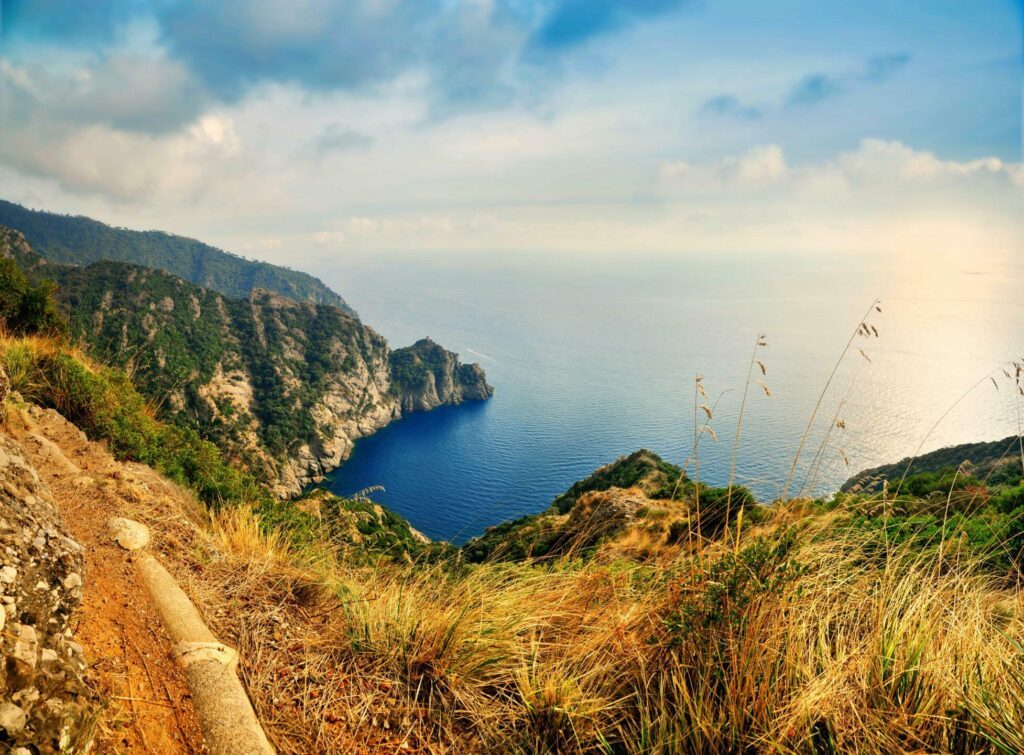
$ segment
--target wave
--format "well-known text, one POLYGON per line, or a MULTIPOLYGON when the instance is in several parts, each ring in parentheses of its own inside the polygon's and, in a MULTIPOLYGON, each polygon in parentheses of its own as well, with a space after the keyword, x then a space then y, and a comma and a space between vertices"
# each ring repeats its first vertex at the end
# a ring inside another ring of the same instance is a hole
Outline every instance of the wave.
POLYGON ((468 353, 492 362, 497 363, 496 359, 486 354, 479 352, 467 347, 465 350, 468 353))

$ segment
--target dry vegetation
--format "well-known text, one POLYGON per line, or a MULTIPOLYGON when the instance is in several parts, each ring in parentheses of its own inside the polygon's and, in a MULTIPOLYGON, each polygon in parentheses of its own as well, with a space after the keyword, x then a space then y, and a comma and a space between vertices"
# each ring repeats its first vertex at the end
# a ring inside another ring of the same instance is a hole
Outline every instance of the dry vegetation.
POLYGON ((1019 591, 958 557, 954 548, 924 558, 905 544, 880 553, 868 542, 833 534, 836 515, 812 517, 795 528, 781 508, 779 518, 744 533, 739 543, 717 544, 656 564, 597 557, 545 565, 487 564, 472 567, 388 565, 349 567, 320 555, 310 565, 240 511, 219 516, 216 526, 219 558, 205 565, 195 589, 219 625, 242 642, 247 685, 282 752, 349 751, 355 747, 441 752, 787 752, 1020 751, 1024 724, 1024 602, 1019 591))

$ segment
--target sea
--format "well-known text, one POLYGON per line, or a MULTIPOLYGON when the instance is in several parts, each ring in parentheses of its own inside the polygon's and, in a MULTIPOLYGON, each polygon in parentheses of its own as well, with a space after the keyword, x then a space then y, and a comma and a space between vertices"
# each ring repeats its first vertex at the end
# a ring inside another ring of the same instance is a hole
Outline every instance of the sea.
POLYGON ((468 361, 481 363, 496 392, 491 399, 409 415, 356 444, 353 454, 324 484, 344 496, 378 485, 373 498, 401 514, 428 537, 461 543, 500 522, 546 509, 556 495, 597 468, 642 447, 652 450, 709 484, 725 485, 731 474, 766 503, 783 493, 827 495, 858 470, 951 444, 1000 438, 1019 432, 1022 406, 1011 363, 1024 357, 1024 264, 1012 257, 970 254, 907 258, 860 255, 719 254, 703 256, 476 254, 363 256, 334 262, 317 272, 395 347, 429 336, 468 361))

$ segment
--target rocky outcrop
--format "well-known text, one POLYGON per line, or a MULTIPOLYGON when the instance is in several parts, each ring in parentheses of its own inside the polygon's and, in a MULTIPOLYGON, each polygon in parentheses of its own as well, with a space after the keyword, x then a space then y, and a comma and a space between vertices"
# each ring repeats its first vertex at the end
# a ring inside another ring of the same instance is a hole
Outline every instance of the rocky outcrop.
POLYGON ((595 539, 617 533, 636 520, 640 515, 659 508, 641 492, 636 489, 625 490, 615 487, 602 491, 591 491, 580 497, 569 513, 565 529, 578 538, 585 537, 595 539))
POLYGON ((411 346, 394 351, 390 358, 393 387, 403 412, 424 411, 433 409, 439 406, 457 404, 467 400, 483 400, 493 395, 493 388, 487 384, 483 369, 477 364, 462 365, 456 354, 446 350, 429 338, 423 338, 411 346))
POLYGON ((82 751, 90 738, 96 702, 83 680, 84 663, 81 646, 76 643, 70 620, 81 599, 83 579, 83 549, 65 534, 48 488, 27 460, 20 444, 0 433, 0 603, 0 652, 4 661, 0 671, 0 744, 5 751, 50 753, 82 751))

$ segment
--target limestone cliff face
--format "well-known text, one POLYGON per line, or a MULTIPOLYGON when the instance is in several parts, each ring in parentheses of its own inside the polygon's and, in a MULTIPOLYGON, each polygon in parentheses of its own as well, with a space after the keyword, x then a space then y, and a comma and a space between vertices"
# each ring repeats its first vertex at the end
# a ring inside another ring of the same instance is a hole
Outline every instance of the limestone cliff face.
MULTIPOLYGON (((296 302, 261 290, 251 294, 248 302, 261 346, 270 353, 279 355, 274 364, 289 396, 316 395, 307 405, 296 404, 297 411, 306 410, 315 432, 291 444, 284 455, 276 458, 263 453, 264 462, 274 469, 276 492, 282 496, 292 496, 340 465, 349 456, 356 440, 370 435, 406 413, 488 398, 494 393, 479 365, 462 365, 457 356, 426 338, 407 348, 391 351, 383 337, 356 320, 325 317, 322 306, 296 302), (323 370, 308 371, 320 363, 323 370)), ((233 386, 212 381, 205 386, 212 410, 239 393, 253 395, 253 371, 241 373, 233 386)), ((259 455, 258 423, 247 436, 248 449, 259 455)))
POLYGON ((246 300, 232 299, 157 270, 116 262, 101 262, 80 268, 42 262, 15 231, 0 235, 0 255, 12 256, 22 268, 58 281, 60 305, 70 314, 72 332, 83 339, 103 362, 131 369, 137 387, 158 406, 164 419, 187 425, 219 445, 234 461, 259 475, 282 497, 296 494, 347 459, 356 440, 372 433, 406 413, 489 397, 493 392, 479 366, 460 364, 457 355, 426 339, 393 352, 384 338, 346 311, 331 305, 290 299, 263 289, 254 289, 246 300))
MULTIPOLYGON (((81 647, 75 643, 71 618, 81 599, 83 579, 83 549, 66 535, 48 489, 16 440, 0 433, 0 644, 0 739, 11 752, 25 746, 42 753, 77 752, 87 746, 97 702, 82 678, 85 666, 81 647)), ((2 376, 0 391, 6 397, 6 375, 2 376)))

